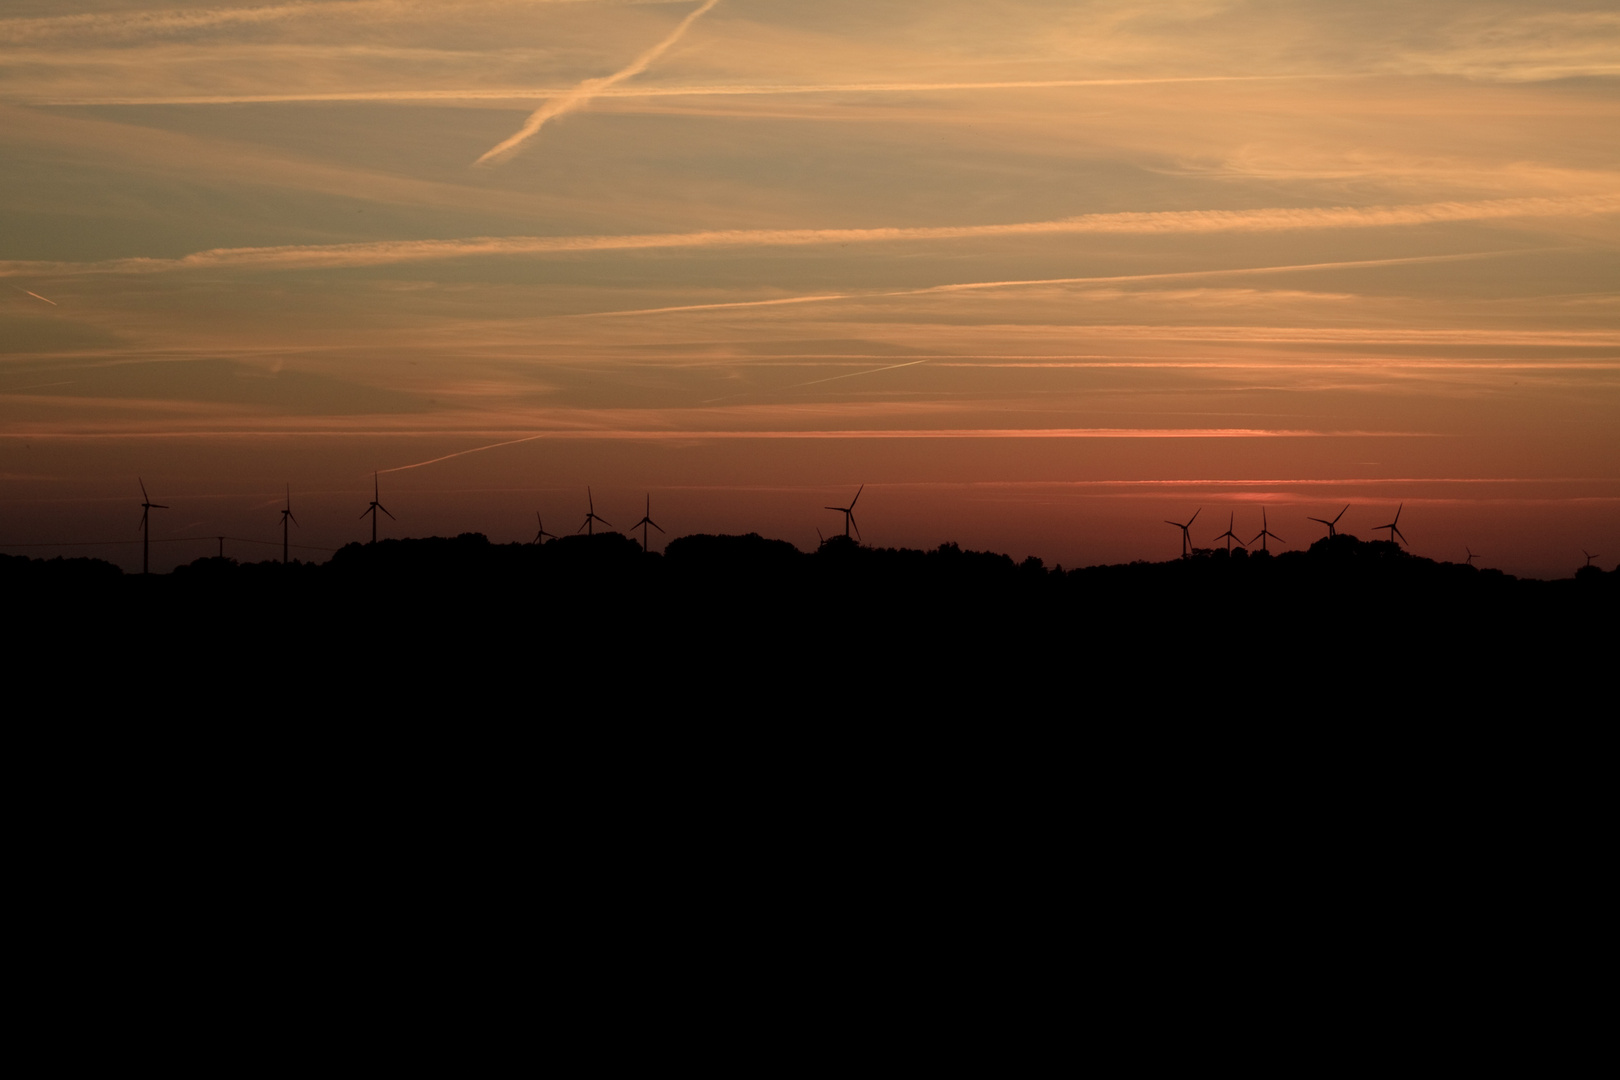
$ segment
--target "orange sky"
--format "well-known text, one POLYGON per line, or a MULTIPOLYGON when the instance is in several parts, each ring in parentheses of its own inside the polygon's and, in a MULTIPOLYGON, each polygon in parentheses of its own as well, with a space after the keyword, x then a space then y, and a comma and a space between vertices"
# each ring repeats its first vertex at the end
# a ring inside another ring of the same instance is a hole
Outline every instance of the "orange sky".
MULTIPOLYGON (((397 536, 481 530, 497 541, 530 539, 537 509, 557 533, 583 520, 587 484, 603 517, 627 526, 647 495, 668 533, 758 531, 808 547, 842 522, 822 509, 866 485, 857 518, 868 543, 983 547, 1070 564, 1174 556, 1180 539, 1165 517, 1257 534, 1261 515, 1296 548, 1347 502, 1346 528, 1367 537, 1395 511, 1417 554, 1564 577, 1593 552, 1620 559, 1620 16, 1599 3, 929 2, 358 0, 278 4, 11 1, 0 22, 0 551, 98 555, 137 569, 138 475, 161 504, 153 536, 279 539, 277 508, 289 483, 307 557, 360 538, 374 469, 397 536)), ((159 545, 155 569, 216 550, 201 540, 159 545)), ((231 541, 228 555, 268 558, 273 547, 231 541)))

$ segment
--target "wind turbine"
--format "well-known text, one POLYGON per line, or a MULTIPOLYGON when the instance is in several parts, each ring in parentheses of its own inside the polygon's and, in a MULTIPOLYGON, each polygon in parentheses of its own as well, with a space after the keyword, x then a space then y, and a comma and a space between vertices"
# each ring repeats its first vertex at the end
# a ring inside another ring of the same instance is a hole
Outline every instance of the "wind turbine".
POLYGON ((1403 504, 1398 507, 1397 513, 1393 521, 1387 525, 1375 527, 1375 531, 1386 529, 1390 530, 1390 542, 1395 542, 1395 538, 1399 536, 1401 542, 1409 544, 1404 536, 1398 529, 1398 520, 1403 504))
POLYGON ((1465 544, 1465 551, 1467 551, 1467 558, 1465 561, 1465 565, 1471 566, 1475 558, 1480 557, 1474 553, 1465 544))
POLYGON ((284 565, 288 563, 288 524, 289 520, 294 525, 298 524, 290 509, 290 483, 287 487, 287 504, 281 513, 283 528, 283 561, 284 565))
POLYGON ((599 521, 611 528, 611 523, 594 514, 594 502, 589 486, 588 488, 588 502, 589 510, 584 523, 578 531, 587 531, 588 536, 594 535, 593 522, 599 521))
POLYGON ((1345 508, 1341 510, 1340 514, 1330 521, 1325 519, 1310 517, 1307 519, 1327 525, 1329 538, 1337 537, 1336 525, 1343 515, 1349 509, 1349 503, 1345 508))
POLYGON ((825 509, 841 512, 845 515, 845 531, 844 536, 848 539, 850 527, 854 527, 857 540, 861 539, 858 526, 853 517, 853 507, 857 503, 861 493, 864 489, 864 484, 862 484, 848 507, 825 506, 825 509))
POLYGON ((1243 546, 1241 540, 1234 532, 1235 516, 1235 512, 1229 516, 1229 527, 1226 532, 1215 537, 1214 540, 1218 541, 1222 539, 1227 539, 1227 553, 1230 554, 1232 542, 1236 540, 1241 548, 1243 546))
POLYGON ((150 509, 163 509, 170 508, 164 505, 151 503, 142 479, 138 477, 143 496, 143 513, 139 528, 143 535, 143 575, 149 574, 149 542, 150 538, 149 513, 150 509))
POLYGON ((368 510, 362 513, 361 518, 371 514, 373 521, 373 529, 372 544, 377 543, 377 512, 380 511, 397 521, 395 517, 380 504, 379 498, 377 474, 374 472, 374 499, 370 502, 368 510))
POLYGON ((1192 548, 1189 530, 1191 526, 1201 512, 1201 507, 1186 524, 1173 522, 1166 519, 1165 523, 1170 524, 1182 530, 1183 548, 1181 557, 1186 557, 1192 548))
POLYGON ((1602 556, 1589 553, 1582 549, 1587 561, 1585 565, 1588 567, 1592 566, 1593 561, 1602 556))
POLYGON ((1262 543, 1262 551, 1268 553, 1267 548, 1267 537, 1271 538, 1278 539, 1280 543, 1287 543, 1284 539, 1274 534, 1269 532, 1266 516, 1266 511, 1264 507, 1262 508, 1263 518, 1263 528, 1261 533, 1249 541, 1250 546, 1256 539, 1262 543))
POLYGON ((647 497, 645 517, 630 527, 642 527, 644 536, 642 548, 643 547, 644 552, 648 550, 647 540, 648 536, 647 527, 650 526, 664 534, 664 530, 650 519, 650 493, 647 497))
POLYGON ((537 535, 532 543, 537 544, 542 544, 545 537, 558 538, 554 535, 543 529, 543 523, 540 513, 537 511, 536 515, 537 519, 537 535))

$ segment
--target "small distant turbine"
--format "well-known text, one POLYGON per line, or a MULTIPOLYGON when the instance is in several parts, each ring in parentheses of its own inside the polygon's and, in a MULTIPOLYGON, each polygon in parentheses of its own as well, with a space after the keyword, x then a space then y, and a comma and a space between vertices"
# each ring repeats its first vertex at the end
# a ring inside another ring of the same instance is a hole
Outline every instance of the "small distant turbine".
POLYGON ((1398 529, 1398 520, 1404 504, 1398 507, 1397 513, 1393 521, 1387 525, 1375 527, 1375 531, 1388 529, 1390 532, 1389 542, 1396 542, 1396 537, 1399 537, 1401 542, 1409 544, 1404 536, 1398 529))
POLYGON ((863 483, 858 490, 857 494, 848 507, 827 506, 823 509, 838 511, 845 515, 845 531, 844 536, 848 538, 851 526, 854 527, 857 540, 861 539, 859 528, 853 517, 853 507, 857 503, 861 493, 864 489, 863 483))
POLYGON ((1241 540, 1234 532, 1235 516, 1234 512, 1229 518, 1229 529, 1224 533, 1216 536, 1213 540, 1218 541, 1224 539, 1227 541, 1227 553, 1230 554, 1231 548, 1233 541, 1237 541, 1240 547, 1243 546, 1241 540))
POLYGON ((1586 566, 1590 567, 1594 561, 1594 560, 1602 556, 1589 553, 1582 549, 1586 559, 1586 566))
POLYGON ((1472 566, 1474 558, 1480 557, 1470 550, 1472 549, 1465 546, 1465 551, 1467 551, 1467 557, 1465 561, 1465 565, 1472 566))
POLYGON ((1267 552, 1267 538, 1278 539, 1280 543, 1287 543, 1284 539, 1272 533, 1270 533, 1266 517, 1266 511, 1264 507, 1262 508, 1263 518, 1263 527, 1261 533, 1249 541, 1250 546, 1258 539, 1261 543, 1263 552, 1267 552))
POLYGON ((1184 525, 1166 519, 1165 523, 1173 525, 1182 531, 1182 557, 1186 557, 1192 549, 1189 530, 1191 526, 1201 512, 1201 507, 1184 525))
POLYGON ((549 537, 553 539, 558 538, 554 535, 544 530, 540 513, 537 511, 536 515, 537 521, 537 532, 536 536, 532 542, 537 545, 542 544, 544 538, 549 537))
POLYGON ((281 513, 283 528, 283 561, 284 565, 288 563, 289 541, 288 526, 289 520, 294 526, 298 524, 290 508, 290 483, 287 487, 287 504, 281 513))
POLYGON ((149 510, 154 509, 163 509, 170 508, 164 505, 151 503, 142 479, 138 477, 143 497, 143 512, 139 528, 143 535, 143 575, 149 574, 149 547, 150 533, 149 510))
POLYGON ((644 536, 642 548, 645 553, 648 549, 648 526, 663 533, 663 529, 650 519, 650 493, 647 497, 646 510, 643 518, 630 528, 642 527, 644 536))
POLYGON ((593 523, 598 521, 611 528, 611 523, 594 514, 594 499, 588 486, 588 512, 584 522, 578 531, 587 531, 587 536, 594 535, 593 523))
POLYGON ((388 516, 393 520, 398 520, 380 504, 377 474, 374 472, 374 498, 370 503, 368 509, 359 516, 363 518, 369 514, 373 520, 373 527, 372 544, 377 543, 377 515, 378 511, 388 516))
POLYGON ((1336 525, 1343 515, 1349 508, 1348 503, 1332 521, 1325 519, 1310 517, 1307 519, 1327 525, 1329 538, 1337 537, 1336 525))

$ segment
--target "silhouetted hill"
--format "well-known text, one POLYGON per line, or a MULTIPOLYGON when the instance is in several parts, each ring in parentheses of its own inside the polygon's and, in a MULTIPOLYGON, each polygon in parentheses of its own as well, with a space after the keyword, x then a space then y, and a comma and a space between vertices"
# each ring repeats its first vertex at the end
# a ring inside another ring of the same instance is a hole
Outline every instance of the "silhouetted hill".
MULTIPOLYGON (((127 575, 101 561, 0 557, 0 586, 46 633, 24 644, 47 666, 86 651, 161 666, 179 663, 220 676, 295 656, 298 670, 342 681, 366 665, 393 678, 404 707, 420 705, 408 687, 463 688, 586 679, 617 685, 653 678, 668 686, 772 686, 829 670, 875 670, 892 703, 1015 703, 1028 688, 1116 711, 1146 708, 1156 694, 1303 688, 1316 679, 1397 691, 1403 682, 1433 684, 1438 672, 1482 686, 1531 683, 1597 667, 1612 649, 1620 574, 1589 567, 1574 578, 1545 583, 1414 556, 1394 544, 1342 535, 1278 555, 1217 550, 1171 561, 1058 570, 948 543, 930 551, 866 547, 837 536, 812 553, 758 536, 691 535, 670 541, 663 556, 644 554, 635 539, 608 531, 532 544, 493 544, 480 534, 348 545, 323 564, 200 559, 167 575, 127 575)), ((802 689, 787 699, 791 708, 814 708, 802 689)))

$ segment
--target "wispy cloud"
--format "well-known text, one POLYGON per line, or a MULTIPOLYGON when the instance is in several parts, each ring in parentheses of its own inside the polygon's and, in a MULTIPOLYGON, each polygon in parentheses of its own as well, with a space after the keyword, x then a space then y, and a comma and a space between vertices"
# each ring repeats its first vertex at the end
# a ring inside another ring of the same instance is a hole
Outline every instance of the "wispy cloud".
MULTIPOLYGON (((258 26, 302 19, 334 19, 367 20, 409 14, 443 15, 448 6, 440 0, 300 0, 296 2, 255 6, 188 9, 179 8, 130 12, 101 12, 0 19, 0 43, 23 44, 61 39, 83 42, 84 38, 122 40, 161 37, 212 30, 258 26)), ((679 0, 471 0, 462 0, 458 7, 505 7, 532 6, 537 3, 667 3, 679 0)))
POLYGON ((1581 217, 1620 213, 1620 194, 1554 198, 1527 198, 1362 207, 1274 208, 1249 210, 1129 212, 1085 215, 1046 221, 981 225, 834 229, 713 230, 684 233, 609 235, 484 237, 449 240, 412 240, 341 244, 212 249, 172 259, 138 257, 83 263, 0 261, 0 276, 162 272, 191 269, 275 269, 359 267, 473 257, 688 248, 796 246, 1084 234, 1182 234, 1373 228, 1536 217, 1581 217))
POLYGON ((694 431, 665 429, 643 430, 574 430, 550 431, 474 447, 401 466, 378 470, 379 474, 407 471, 482 452, 546 439, 663 441, 712 440, 973 439, 1219 439, 1361 437, 1424 437, 1428 433, 1383 431, 1328 431, 1248 428, 961 428, 953 429, 879 429, 694 431))
MULTIPOLYGON (((1297 75, 1246 75, 1242 76, 1185 76, 1028 80, 701 85, 607 86, 590 93, 589 98, 636 99, 729 96, 776 96, 954 92, 1132 86, 1193 83, 1235 83, 1319 79, 1333 76, 1297 75)), ((35 102, 44 105, 192 105, 343 102, 394 103, 509 101, 543 98, 564 99, 582 88, 510 86, 506 87, 379 90, 375 91, 275 92, 252 94, 207 94, 52 96, 35 102)), ((537 111, 536 115, 552 108, 554 102, 537 111)), ((561 112, 551 112, 542 123, 561 112)))
POLYGON ((566 95, 547 102, 529 116, 520 130, 479 157, 474 164, 482 164, 502 158, 539 132, 545 123, 561 115, 581 108, 593 98, 617 84, 644 71, 678 41, 695 21, 714 7, 719 0, 703 0, 701 6, 688 14, 668 36, 636 58, 632 63, 610 76, 585 80, 566 95))

